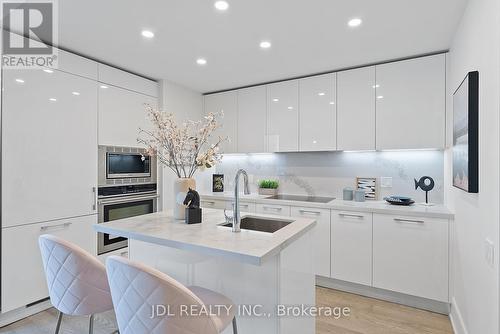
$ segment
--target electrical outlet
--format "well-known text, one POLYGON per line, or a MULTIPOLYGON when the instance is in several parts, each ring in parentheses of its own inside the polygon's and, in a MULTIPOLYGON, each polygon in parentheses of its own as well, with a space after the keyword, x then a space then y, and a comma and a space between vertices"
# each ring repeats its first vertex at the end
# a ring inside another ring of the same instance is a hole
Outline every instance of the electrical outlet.
POLYGON ((487 263, 492 267, 494 267, 494 260, 495 248, 493 242, 489 239, 485 239, 485 258, 487 263))
POLYGON ((383 188, 392 188, 393 184, 393 182, 392 177, 381 177, 380 180, 380 187, 383 188))

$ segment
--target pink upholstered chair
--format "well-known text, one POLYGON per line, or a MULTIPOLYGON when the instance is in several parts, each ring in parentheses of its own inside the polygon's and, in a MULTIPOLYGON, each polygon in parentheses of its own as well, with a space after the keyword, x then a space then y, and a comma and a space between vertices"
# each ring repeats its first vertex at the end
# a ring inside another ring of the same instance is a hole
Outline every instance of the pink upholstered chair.
POLYGON ((112 301, 105 268, 101 262, 80 247, 52 235, 43 235, 38 238, 51 301, 53 305, 59 312, 55 334, 59 333, 63 315, 82 316, 90 316, 89 333, 93 334, 93 324, 94 314, 104 312, 113 309, 112 301))
POLYGON ((219 334, 228 327, 232 321, 233 327, 233 332, 237 334, 235 314, 237 309, 228 298, 218 293, 199 287, 187 287, 165 274, 147 266, 116 256, 110 256, 106 262, 107 273, 119 329, 121 334, 219 334), (182 307, 209 307, 209 305, 225 305, 229 310, 222 308, 220 314, 200 315, 183 313, 182 307), (167 310, 169 314, 152 314, 157 305, 162 305, 161 312, 167 310))

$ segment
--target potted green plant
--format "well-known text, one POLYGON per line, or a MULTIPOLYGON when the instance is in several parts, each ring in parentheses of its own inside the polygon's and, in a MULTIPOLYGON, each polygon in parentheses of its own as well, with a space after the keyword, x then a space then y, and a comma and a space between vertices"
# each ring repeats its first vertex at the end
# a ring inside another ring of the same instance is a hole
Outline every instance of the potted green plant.
POLYGON ((278 193, 279 182, 280 181, 276 180, 266 179, 268 180, 260 180, 259 183, 259 194, 264 195, 272 196, 273 195, 277 195, 278 193))

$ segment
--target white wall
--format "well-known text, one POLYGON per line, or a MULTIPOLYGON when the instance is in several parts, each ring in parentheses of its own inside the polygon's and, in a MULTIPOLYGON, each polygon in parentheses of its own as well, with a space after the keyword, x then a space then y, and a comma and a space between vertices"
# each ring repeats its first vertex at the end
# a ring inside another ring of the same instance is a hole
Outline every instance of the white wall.
POLYGON ((500 5, 498 0, 470 0, 451 46, 449 57, 448 104, 448 143, 452 142, 452 129, 451 125, 452 109, 452 94, 469 71, 478 70, 480 74, 479 149, 480 164, 479 168, 480 188, 478 194, 469 194, 453 187, 451 173, 452 152, 449 148, 445 154, 445 202, 457 214, 452 229, 452 281, 450 294, 452 298, 452 321, 457 333, 482 334, 499 334, 499 205, 499 154, 500 52, 500 5), (485 239, 491 240, 495 245, 495 259, 493 267, 488 264, 485 258, 485 239))
MULTIPOLYGON (((176 84, 167 80, 161 80, 161 95, 160 100, 162 110, 174 113, 178 122, 189 120, 200 120, 203 114, 203 97, 201 93, 192 90, 176 84)), ((173 182, 177 176, 169 169, 163 167, 163 173, 162 182, 159 182, 160 186, 160 193, 162 193, 162 209, 171 209, 173 206, 173 182)), ((204 177, 204 173, 197 172, 194 177, 197 181, 197 188, 200 192, 207 191, 201 187, 206 183, 200 180, 204 177)))

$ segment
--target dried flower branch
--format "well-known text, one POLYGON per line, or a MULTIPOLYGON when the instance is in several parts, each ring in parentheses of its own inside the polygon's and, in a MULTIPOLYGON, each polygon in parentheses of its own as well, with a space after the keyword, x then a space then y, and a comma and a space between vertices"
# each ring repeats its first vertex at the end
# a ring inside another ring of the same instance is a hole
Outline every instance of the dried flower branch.
POLYGON ((145 145, 148 154, 156 156, 161 163, 172 170, 179 178, 186 177, 192 177, 197 169, 201 169, 210 168, 221 161, 220 145, 229 138, 226 137, 218 137, 214 144, 210 144, 209 140, 216 130, 220 127, 217 121, 218 117, 223 117, 223 111, 216 113, 209 113, 204 117, 203 121, 188 121, 182 124, 178 125, 175 121, 173 114, 154 109, 146 103, 145 107, 149 118, 153 126, 152 130, 139 129, 138 143, 145 145))

